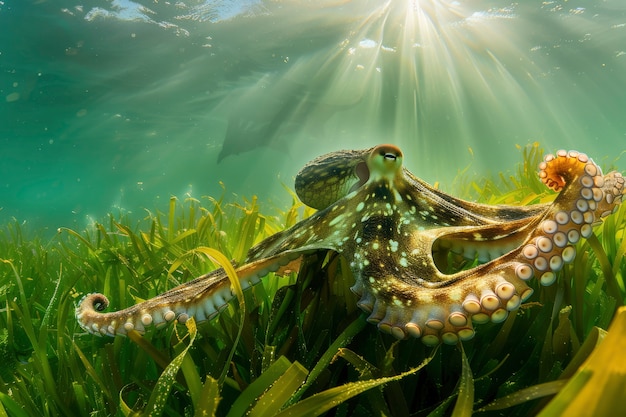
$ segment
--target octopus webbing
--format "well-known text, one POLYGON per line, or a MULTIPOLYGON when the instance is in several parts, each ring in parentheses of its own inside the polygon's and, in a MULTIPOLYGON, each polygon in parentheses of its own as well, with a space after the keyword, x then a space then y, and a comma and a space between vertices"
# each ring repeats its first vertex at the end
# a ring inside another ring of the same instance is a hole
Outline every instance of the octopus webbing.
MULTIPOLYGON (((532 295, 533 289, 528 284, 533 278, 546 287, 553 284, 564 265, 573 262, 576 255, 575 245, 580 239, 589 237, 602 218, 616 211, 625 193, 624 178, 618 171, 605 174, 587 155, 573 151, 562 151, 546 156, 539 166, 539 177, 545 185, 558 193, 553 203, 524 206, 488 205, 465 201, 448 195, 417 178, 402 165, 403 153, 394 145, 382 145, 366 150, 333 152, 311 161, 296 176, 295 189, 302 202, 319 211, 288 229, 271 236, 252 248, 236 271, 243 290, 256 284, 271 271, 279 273, 286 268, 293 268, 303 256, 318 251, 333 250, 345 258, 355 281, 351 289, 359 297, 358 306, 369 315, 367 320, 398 339, 410 337, 420 338, 427 345, 452 344, 473 338, 475 324, 502 321, 532 295)), ((146 301, 116 312, 101 313, 109 303, 103 294, 89 294, 82 299, 76 310, 76 318, 83 329, 93 334, 122 335, 133 329, 141 333, 149 326, 185 321, 191 317, 201 321, 213 318, 234 297, 228 277, 223 269, 218 269, 146 301)))

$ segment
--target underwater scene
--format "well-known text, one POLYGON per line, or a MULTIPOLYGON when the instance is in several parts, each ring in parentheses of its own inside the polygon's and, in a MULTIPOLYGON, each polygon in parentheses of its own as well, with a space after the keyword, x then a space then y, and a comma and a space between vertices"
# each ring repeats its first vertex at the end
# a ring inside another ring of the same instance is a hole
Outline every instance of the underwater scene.
POLYGON ((0 0, 0 358, 0 416, 561 416, 616 415, 626 394, 626 240, 626 183, 626 3, 621 0, 556 1, 338 0, 189 0, 0 0))

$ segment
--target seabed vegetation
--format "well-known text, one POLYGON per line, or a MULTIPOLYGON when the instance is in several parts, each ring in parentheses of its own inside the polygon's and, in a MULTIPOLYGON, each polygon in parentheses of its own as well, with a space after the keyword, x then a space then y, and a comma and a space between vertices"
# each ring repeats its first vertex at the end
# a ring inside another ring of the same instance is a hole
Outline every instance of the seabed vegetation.
MULTIPOLYGON (((118 212, 82 231, 62 229, 51 240, 35 235, 15 220, 0 229, 0 416, 319 416, 449 416, 606 415, 622 408, 626 387, 626 311, 622 308, 626 295, 626 239, 626 204, 596 228, 592 238, 578 242, 576 262, 565 266, 556 284, 543 288, 534 283, 535 295, 503 323, 479 325, 474 340, 453 346, 428 347, 414 339, 398 341, 367 324, 349 288, 352 283, 343 259, 332 252, 308 256, 299 271, 283 278, 270 274, 261 283, 238 297, 213 321, 151 329, 146 335, 113 338, 88 335, 75 323, 74 307, 83 294, 96 291, 106 294, 115 310, 135 304, 215 268, 242 259, 253 244, 311 214, 295 197, 289 210, 268 215, 260 212, 256 198, 231 204, 222 198, 172 198, 166 212, 147 212, 142 218, 118 212)), ((544 151, 536 144, 520 149, 521 161, 516 172, 458 184, 453 194, 487 203, 527 204, 550 201, 555 196, 537 179, 536 168, 544 151)))

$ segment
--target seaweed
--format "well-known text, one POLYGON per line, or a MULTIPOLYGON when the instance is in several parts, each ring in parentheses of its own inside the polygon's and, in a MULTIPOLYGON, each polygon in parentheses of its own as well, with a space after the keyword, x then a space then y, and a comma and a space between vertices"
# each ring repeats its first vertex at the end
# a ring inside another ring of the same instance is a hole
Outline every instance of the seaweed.
MULTIPOLYGON (((396 416, 501 415, 503 409, 512 416, 570 414, 572 397, 600 412, 618 408, 625 376, 609 370, 623 367, 626 361, 614 352, 625 343, 622 330, 606 330, 614 319, 623 328, 625 312, 615 315, 625 299, 626 206, 598 226, 593 237, 578 243, 576 262, 565 267, 553 287, 535 287, 535 295, 504 323, 478 326, 476 338, 456 346, 425 347, 418 339, 398 341, 367 324, 350 290, 351 278, 344 260, 332 252, 307 255, 299 272, 283 278, 271 274, 248 292, 237 291, 237 298, 213 321, 152 329, 143 336, 131 332, 127 338, 103 338, 85 334, 74 320, 74 304, 88 291, 99 290, 111 296, 112 308, 122 308, 153 296, 219 266, 229 266, 228 259, 241 260, 253 244, 311 214, 294 196, 292 206, 271 215, 261 213, 256 197, 229 204, 224 194, 218 198, 172 198, 165 212, 146 212, 141 219, 120 212, 81 230, 61 229, 47 241, 14 220, 0 229, 0 359, 0 416, 103 416, 107 415, 228 416, 392 415, 396 416)), ((534 169, 543 150, 535 144, 520 149, 522 161, 514 174, 502 173, 481 180, 458 182, 458 195, 490 203, 532 203, 549 201, 555 195, 542 188, 534 169)))

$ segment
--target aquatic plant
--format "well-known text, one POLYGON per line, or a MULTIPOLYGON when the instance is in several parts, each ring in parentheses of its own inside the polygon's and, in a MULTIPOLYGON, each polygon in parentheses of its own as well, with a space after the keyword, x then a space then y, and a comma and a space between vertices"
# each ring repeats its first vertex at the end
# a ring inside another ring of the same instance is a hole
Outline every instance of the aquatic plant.
MULTIPOLYGON (((526 415, 544 410, 554 416, 564 411, 572 394, 590 405, 594 394, 584 382, 599 374, 612 375, 606 368, 606 351, 624 342, 620 332, 612 332, 602 341, 618 306, 625 302, 626 208, 605 220, 592 237, 577 244, 577 261, 564 267, 556 286, 536 288, 538 295, 500 325, 482 325, 474 339, 456 346, 426 347, 418 340, 398 341, 367 325, 356 304, 344 259, 331 252, 308 257, 299 272, 283 278, 270 274, 261 284, 244 293, 213 321, 152 329, 144 337, 131 332, 128 338, 107 339, 84 335, 73 318, 75 302, 88 290, 96 287, 111 295, 116 310, 141 301, 234 259, 241 260, 253 244, 311 214, 295 198, 289 210, 270 216, 262 214, 255 198, 236 204, 209 198, 195 199, 189 196, 182 201, 172 198, 166 212, 147 212, 142 220, 120 212, 83 231, 63 229, 51 240, 26 236, 22 225, 14 221, 0 230, 0 290, 6 305, 0 312, 0 351, 3 361, 0 373, 0 415, 22 416, 89 415, 318 415, 328 412, 337 415, 370 415, 373 409, 384 415, 469 415, 473 411, 497 416, 504 407, 512 415, 526 415)), ((552 196, 540 186, 535 171, 537 156, 544 154, 537 144, 523 149, 523 160, 516 173, 461 184, 461 194, 491 203, 548 201, 552 196)), ((617 404, 608 392, 604 407, 617 404)), ((623 326, 623 312, 614 323, 623 326)))

